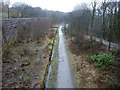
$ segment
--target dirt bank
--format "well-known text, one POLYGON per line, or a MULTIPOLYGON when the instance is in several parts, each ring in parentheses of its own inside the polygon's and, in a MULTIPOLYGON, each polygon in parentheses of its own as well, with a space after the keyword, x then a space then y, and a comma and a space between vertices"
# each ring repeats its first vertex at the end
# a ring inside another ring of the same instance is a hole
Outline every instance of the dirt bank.
POLYGON ((90 50, 86 49, 86 46, 88 45, 84 45, 81 49, 79 45, 74 42, 74 41, 75 40, 71 41, 68 36, 66 39, 67 48, 67 52, 69 57, 69 59, 71 63, 72 70, 72 74, 74 78, 74 84, 76 88, 106 88, 115 87, 119 87, 119 85, 120 85, 118 80, 117 73, 118 72, 117 69, 118 69, 117 66, 115 70, 110 69, 112 70, 102 70, 101 68, 95 67, 93 63, 91 62, 89 58, 90 56, 99 52, 102 50, 104 53, 105 49, 104 50, 105 46, 103 45, 102 47, 99 43, 95 43, 95 46, 90 50))
POLYGON ((49 58, 50 56, 53 43, 53 38, 50 38, 46 37, 42 42, 32 41, 34 40, 27 42, 19 42, 15 43, 15 45, 9 48, 5 51, 4 50, 3 57, 3 63, 2 82, 3 82, 2 84, 3 88, 43 88, 45 78, 46 70, 48 66, 49 62, 49 58))

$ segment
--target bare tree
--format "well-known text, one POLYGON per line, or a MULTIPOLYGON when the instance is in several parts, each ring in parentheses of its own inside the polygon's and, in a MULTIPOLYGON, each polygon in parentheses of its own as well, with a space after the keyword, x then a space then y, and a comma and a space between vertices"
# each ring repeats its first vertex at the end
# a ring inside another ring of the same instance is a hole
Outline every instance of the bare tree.
POLYGON ((16 12, 17 17, 23 17, 24 13, 23 15, 23 12, 26 6, 27 7, 29 5, 19 2, 15 2, 17 3, 13 4, 12 8, 14 9, 14 12, 16 12))
POLYGON ((10 3, 10 0, 5 0, 4 4, 8 7, 7 8, 8 19, 10 18, 10 14, 9 16, 10 12, 10 6, 9 8, 10 3))
POLYGON ((91 26, 91 30, 93 26, 94 18, 95 16, 97 3, 96 0, 94 0, 93 4, 92 2, 92 6, 93 10, 92 13, 91 26))

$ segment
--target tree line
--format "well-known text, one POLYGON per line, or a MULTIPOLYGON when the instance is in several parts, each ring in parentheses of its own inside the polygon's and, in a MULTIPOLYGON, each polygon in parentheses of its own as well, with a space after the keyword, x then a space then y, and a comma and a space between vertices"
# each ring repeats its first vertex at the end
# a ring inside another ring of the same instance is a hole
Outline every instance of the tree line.
MULTIPOLYGON (((80 5, 76 6, 74 10, 68 14, 68 16, 67 21, 70 25, 69 29, 67 31, 71 37, 77 37, 77 38, 81 35, 79 34, 83 34, 83 33, 91 36, 95 36, 101 38, 101 42, 103 38, 104 39, 110 41, 108 42, 113 42, 119 44, 120 44, 120 1, 115 0, 111 1, 102 0, 104 1, 100 3, 99 3, 95 0, 93 1, 95 2, 92 2, 91 6, 89 6, 85 3, 84 3, 80 5)), ((112 43, 109 43, 109 49, 111 44, 112 43)), ((79 39, 78 40, 79 42, 79 39)))
POLYGON ((51 20, 52 23, 58 23, 63 21, 64 19, 64 15, 65 17, 66 13, 58 11, 46 10, 41 9, 43 8, 37 7, 33 7, 27 4, 19 2, 14 3, 10 8, 10 4, 7 2, 2 2, 2 9, 3 17, 4 19, 4 15, 7 14, 5 18, 9 18, 7 19, 12 18, 46 18, 50 20, 51 20))
MULTIPOLYGON (((37 40, 38 42, 40 38, 41 39, 45 38, 45 36, 49 34, 50 31, 51 33, 51 30, 54 24, 59 24, 57 23, 63 22, 66 15, 66 13, 57 11, 47 10, 43 10, 42 8, 38 7, 33 7, 27 4, 19 2, 14 3, 11 7, 9 2, 2 2, 0 5, 2 5, 2 19, 7 19, 24 18, 29 18, 30 20, 30 22, 25 26, 21 26, 21 24, 20 22, 17 26, 18 32, 18 38, 21 40, 27 39, 31 38, 37 40)), ((4 25, 4 24, 2 25, 3 27, 3 32, 5 28, 4 25)))

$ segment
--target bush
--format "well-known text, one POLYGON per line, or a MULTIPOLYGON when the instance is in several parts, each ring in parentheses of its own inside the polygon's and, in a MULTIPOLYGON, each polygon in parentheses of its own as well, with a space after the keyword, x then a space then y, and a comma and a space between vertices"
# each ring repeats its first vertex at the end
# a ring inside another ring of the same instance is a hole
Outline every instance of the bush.
POLYGON ((108 83, 112 88, 114 88, 118 86, 119 84, 117 80, 109 80, 108 83))
POLYGON ((99 53, 98 55, 94 55, 89 58, 93 61, 91 62, 94 62, 94 65, 100 67, 104 69, 107 69, 112 68, 112 64, 114 64, 116 60, 115 61, 115 57, 116 56, 112 55, 112 53, 99 53))
POLYGON ((49 37, 50 39, 54 38, 55 34, 55 32, 49 32, 49 37))

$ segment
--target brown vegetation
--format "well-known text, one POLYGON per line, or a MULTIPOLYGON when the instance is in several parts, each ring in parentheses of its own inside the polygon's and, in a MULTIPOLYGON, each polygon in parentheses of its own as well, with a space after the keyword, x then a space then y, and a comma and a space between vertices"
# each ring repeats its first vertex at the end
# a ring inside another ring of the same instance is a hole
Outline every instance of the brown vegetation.
POLYGON ((107 52, 106 46, 99 44, 101 43, 97 43, 94 41, 92 41, 92 44, 90 40, 84 40, 84 41, 80 39, 80 37, 79 40, 81 40, 82 43, 82 44, 76 42, 76 39, 75 39, 71 42, 68 38, 67 40, 69 48, 71 53, 75 55, 72 55, 71 58, 71 64, 73 71, 74 74, 73 74, 75 82, 75 86, 78 88, 103 88, 116 87, 120 87, 120 80, 118 79, 119 77, 119 73, 118 75, 120 68, 118 64, 118 61, 117 63, 116 61, 117 65, 115 69, 104 70, 95 66, 94 66, 93 62, 91 62, 89 57, 92 55, 97 54, 100 52, 105 52, 103 53, 107 52))
POLYGON ((26 42, 28 43, 23 43, 25 41, 21 41, 22 43, 17 43, 12 47, 8 49, 8 50, 3 53, 3 87, 6 88, 43 88, 44 86, 45 75, 46 73, 47 67, 49 63, 49 59, 51 52, 51 47, 52 43, 51 39, 48 38, 47 37, 42 45, 41 44, 34 41, 26 42))
POLYGON ((44 85, 47 71, 49 63, 49 59, 50 59, 53 42, 53 39, 55 35, 56 30, 52 31, 50 30, 53 29, 49 27, 49 21, 46 19, 43 18, 39 19, 31 19, 31 20, 28 25, 22 27, 18 26, 17 34, 18 34, 14 42, 10 42, 6 44, 8 45, 3 46, 3 65, 2 82, 3 82, 2 85, 3 88, 44 88, 44 85), (53 33, 55 34, 52 34, 53 33), (49 37, 50 36, 52 37, 49 37))

